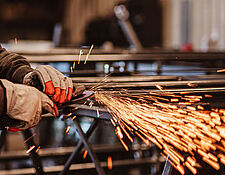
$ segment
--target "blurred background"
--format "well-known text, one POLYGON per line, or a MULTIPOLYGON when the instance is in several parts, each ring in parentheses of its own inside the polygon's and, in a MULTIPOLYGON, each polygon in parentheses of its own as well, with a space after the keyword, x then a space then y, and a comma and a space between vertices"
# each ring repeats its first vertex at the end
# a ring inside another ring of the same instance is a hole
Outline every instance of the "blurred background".
MULTIPOLYGON (((140 85, 140 83, 159 82, 168 83, 168 88, 188 88, 176 84, 177 81, 195 81, 201 84, 198 88, 206 87, 223 86, 225 80, 224 71, 218 74, 217 70, 225 68, 225 0, 53 0, 0 0, 0 43, 9 51, 21 54, 27 58, 33 67, 42 64, 49 64, 72 78, 74 83, 82 84, 90 88, 110 74, 110 82, 118 85, 122 82, 127 83, 125 87, 129 89, 130 83, 139 83, 135 88, 139 90, 156 88, 153 84, 140 85), (85 56, 88 52, 92 44, 94 46, 88 62, 80 65, 71 71, 71 67, 78 58, 81 48, 85 56)), ((138 175, 155 175, 162 174, 166 159, 161 156, 158 148, 153 144, 145 145, 143 141, 135 137, 134 143, 126 142, 129 146, 130 152, 125 151, 115 134, 115 130, 110 121, 100 121, 92 135, 90 141, 100 161, 105 162, 109 156, 116 162, 112 170, 104 166, 105 174, 138 175)), ((44 167, 51 167, 46 174, 57 174, 64 168, 57 165, 64 165, 69 156, 73 151, 80 139, 72 120, 64 119, 65 114, 62 110, 59 119, 44 118, 39 125, 31 130, 33 139, 41 148, 39 153, 44 167), (65 134, 67 127, 71 126, 69 134, 65 134)), ((4 145, 0 157, 0 174, 35 174, 31 160, 25 152, 23 133, 8 133, 1 138, 4 145), (17 171, 9 171, 15 169, 17 171)), ((84 164, 91 161, 90 157, 83 158, 84 148, 73 163, 80 163, 75 168, 73 167, 70 174, 99 174, 94 170, 94 165, 84 164)), ((79 118, 82 129, 86 132, 94 119, 84 113, 79 118)), ((224 107, 221 99, 219 105, 224 107)), ((219 93, 220 98, 224 96, 219 93)))
POLYGON ((119 4, 125 4, 130 14, 129 19, 140 41, 144 48, 155 48, 179 50, 190 46, 193 50, 200 51, 205 51, 212 50, 223 51, 225 47, 224 35, 225 31, 225 9, 224 0, 219 0, 215 1, 211 0, 119 0, 111 0, 107 1, 101 0, 69 0, 65 1, 61 0, 51 1, 42 0, 38 1, 14 0, 1 0, 0 15, 0 31, 1 35, 0 42, 7 42, 14 39, 15 37, 19 40, 43 40, 52 41, 57 46, 67 46, 78 47, 85 45, 96 44, 94 45, 100 47, 106 42, 111 42, 114 47, 121 47, 125 48, 129 46, 127 40, 118 23, 114 11, 114 7, 119 4))

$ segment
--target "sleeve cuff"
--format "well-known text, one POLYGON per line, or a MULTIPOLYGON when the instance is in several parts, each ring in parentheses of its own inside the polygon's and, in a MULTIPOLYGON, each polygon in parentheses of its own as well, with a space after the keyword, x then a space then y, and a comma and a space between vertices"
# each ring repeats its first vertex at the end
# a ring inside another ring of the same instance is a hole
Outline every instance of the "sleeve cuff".
POLYGON ((13 74, 12 77, 12 81, 16 83, 23 83, 23 79, 25 75, 33 70, 30 66, 26 65, 22 66, 17 69, 16 70, 13 74))

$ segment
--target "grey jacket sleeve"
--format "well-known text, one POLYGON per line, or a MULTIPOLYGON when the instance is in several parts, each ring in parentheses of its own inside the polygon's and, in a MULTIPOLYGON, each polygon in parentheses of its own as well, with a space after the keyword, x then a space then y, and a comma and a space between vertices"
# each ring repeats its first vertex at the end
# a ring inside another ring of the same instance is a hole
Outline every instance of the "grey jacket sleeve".
POLYGON ((28 72, 32 71, 32 68, 31 68, 29 63, 26 58, 14 53, 10 53, 8 52, 3 48, 2 48, 0 44, 0 78, 3 79, 7 79, 15 83, 22 83, 23 79, 23 78, 28 72))

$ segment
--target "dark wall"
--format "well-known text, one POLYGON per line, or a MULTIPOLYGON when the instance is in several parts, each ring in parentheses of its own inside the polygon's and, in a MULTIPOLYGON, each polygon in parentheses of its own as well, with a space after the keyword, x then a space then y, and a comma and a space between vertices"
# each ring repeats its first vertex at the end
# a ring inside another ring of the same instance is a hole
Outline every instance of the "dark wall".
MULTIPOLYGON (((130 13, 130 21, 139 38, 141 42, 144 47, 156 47, 161 46, 162 42, 162 10, 160 5, 157 0, 128 0, 126 4, 127 8, 130 13)), ((86 40, 85 44, 89 45, 93 43, 100 46, 106 41, 111 41, 115 46, 124 47, 128 47, 128 43, 118 24, 117 20, 115 16, 110 16, 112 17, 103 18, 92 21, 86 28, 86 40)))
POLYGON ((55 1, 47 0, 0 0, 0 41, 6 41, 16 37, 20 39, 51 39, 52 37, 53 28, 56 22, 61 21, 62 19, 64 5, 63 0, 53 0, 55 1))
POLYGON ((130 12, 130 20, 139 38, 143 45, 143 46, 148 47, 161 46, 162 42, 162 10, 159 1, 155 0, 128 0, 128 9, 130 12))

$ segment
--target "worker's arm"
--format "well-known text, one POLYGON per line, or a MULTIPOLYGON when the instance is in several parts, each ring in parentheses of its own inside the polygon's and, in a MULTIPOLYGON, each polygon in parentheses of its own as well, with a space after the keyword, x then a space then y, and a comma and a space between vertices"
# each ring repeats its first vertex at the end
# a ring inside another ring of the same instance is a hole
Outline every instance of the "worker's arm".
POLYGON ((24 122, 22 121, 11 118, 10 117, 6 115, 6 104, 7 102, 5 93, 6 93, 5 89, 3 85, 0 80, 0 129, 4 129, 8 127, 16 127, 24 125, 24 122))
POLYGON ((14 127, 20 129, 25 129, 29 128, 38 124, 41 119, 42 111, 42 109, 44 109, 51 113, 55 116, 58 116, 58 110, 56 106, 50 98, 45 94, 36 89, 36 88, 21 84, 15 84, 5 79, 0 79, 0 103, 1 107, 0 116, 0 129, 2 129, 6 127, 14 127))
POLYGON ((23 57, 17 54, 8 52, 0 46, 0 78, 9 80, 16 83, 22 83, 23 81, 24 76, 29 72, 32 71, 30 65, 26 59, 26 58, 23 57))
POLYGON ((52 67, 48 65, 41 65, 34 69, 31 68, 29 63, 26 58, 25 58, 20 55, 12 53, 7 52, 4 48, 0 48, 0 78, 7 79, 13 82, 26 84, 37 87, 34 83, 40 82, 42 87, 43 93, 44 91, 47 95, 52 96, 53 101, 61 103, 63 103, 67 101, 70 101, 72 96, 73 88, 72 80, 69 78, 65 76, 60 72, 52 67))
POLYGON ((3 115, 5 112, 6 108, 5 104, 6 100, 5 95, 5 91, 1 83, 0 85, 0 116, 4 116, 3 115))

